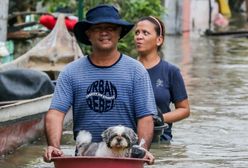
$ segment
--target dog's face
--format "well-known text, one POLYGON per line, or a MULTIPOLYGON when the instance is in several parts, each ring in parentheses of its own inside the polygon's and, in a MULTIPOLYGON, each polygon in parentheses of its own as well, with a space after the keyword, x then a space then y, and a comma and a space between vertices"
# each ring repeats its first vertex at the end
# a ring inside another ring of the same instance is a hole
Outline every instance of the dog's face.
POLYGON ((138 137, 136 133, 130 128, 119 125, 117 126, 110 127, 102 133, 102 136, 103 140, 111 150, 118 151, 122 151, 131 147, 138 142, 138 137))
POLYGON ((102 134, 103 141, 98 143, 92 143, 91 141, 92 137, 90 132, 86 131, 83 130, 78 133, 76 140, 76 156, 94 156, 107 157, 105 156, 112 157, 130 157, 130 151, 133 145, 137 144, 138 140, 138 137, 136 133, 130 128, 119 125, 117 126, 109 127, 109 128, 105 130, 102 134))

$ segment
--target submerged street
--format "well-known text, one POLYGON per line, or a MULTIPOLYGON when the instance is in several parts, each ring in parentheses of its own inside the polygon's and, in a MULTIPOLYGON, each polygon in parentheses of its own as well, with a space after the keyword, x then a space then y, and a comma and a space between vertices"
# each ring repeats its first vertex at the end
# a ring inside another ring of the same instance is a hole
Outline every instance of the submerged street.
MULTIPOLYGON (((247 75, 248 63, 248 38, 244 37, 235 38, 233 37, 197 37, 175 36, 168 36, 166 39, 166 45, 164 51, 165 59, 177 65, 181 70, 187 87, 191 109, 191 116, 185 120, 174 124, 173 131, 174 137, 172 143, 168 145, 164 144, 154 144, 151 151, 155 154, 156 158, 155 165, 145 167, 153 168, 180 168, 184 167, 199 168, 221 168, 225 167, 232 168, 246 168, 248 165, 248 134, 247 130, 248 126, 248 115, 247 111, 248 107, 248 79, 247 75)), ((29 145, 19 148, 15 153, 0 159, 0 168, 46 168, 53 167, 53 164, 44 163, 42 159, 43 150, 45 146, 45 141, 43 136, 39 140, 29 145)), ((71 131, 66 131, 64 136, 62 149, 66 155, 74 155, 74 144, 71 131)))

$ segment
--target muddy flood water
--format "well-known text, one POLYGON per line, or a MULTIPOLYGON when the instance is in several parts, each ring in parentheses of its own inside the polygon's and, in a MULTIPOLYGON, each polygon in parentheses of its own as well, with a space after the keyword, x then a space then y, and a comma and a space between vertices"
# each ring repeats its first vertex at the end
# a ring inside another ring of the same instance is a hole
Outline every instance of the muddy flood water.
MULTIPOLYGON (((244 37, 235 38, 233 37, 203 37, 169 36, 166 38, 165 59, 177 65, 181 69, 188 91, 191 109, 191 116, 185 120, 174 124, 173 131, 174 137, 171 144, 167 144, 153 145, 151 150, 156 157, 156 161, 155 165, 144 167, 157 168, 184 168, 188 167, 193 168, 248 168, 248 74, 248 38, 244 37)), ((22 147, 12 154, 4 158, 0 158, 0 168, 52 168, 53 164, 44 163, 42 159, 43 149, 45 146, 44 136, 33 143, 22 147)), ((74 151, 74 143, 70 131, 66 131, 64 134, 62 149, 66 155, 73 155, 74 151)))

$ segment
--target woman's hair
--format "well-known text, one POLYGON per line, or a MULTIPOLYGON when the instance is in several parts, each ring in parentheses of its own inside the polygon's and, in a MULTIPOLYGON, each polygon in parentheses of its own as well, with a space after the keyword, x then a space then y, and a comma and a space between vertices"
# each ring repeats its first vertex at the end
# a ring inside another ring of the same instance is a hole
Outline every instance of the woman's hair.
POLYGON ((158 51, 160 51, 164 42, 165 38, 165 28, 164 24, 161 20, 156 17, 152 16, 145 16, 147 17, 143 17, 139 19, 136 23, 136 24, 141 21, 147 20, 154 24, 155 25, 155 29, 156 33, 158 36, 162 36, 163 40, 163 43, 159 46, 158 47, 158 51))

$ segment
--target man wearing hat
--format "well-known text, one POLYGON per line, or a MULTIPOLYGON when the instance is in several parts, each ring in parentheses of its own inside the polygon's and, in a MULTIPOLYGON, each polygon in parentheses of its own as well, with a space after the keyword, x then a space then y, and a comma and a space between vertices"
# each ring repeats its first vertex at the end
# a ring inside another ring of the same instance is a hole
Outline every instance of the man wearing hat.
MULTIPOLYGON (((83 57, 69 64, 65 68, 60 74, 58 79, 50 108, 45 118, 45 127, 48 144, 44 157, 44 161, 49 161, 52 155, 61 156, 60 144, 64 117, 71 106, 73 110, 73 125, 74 139, 80 130, 85 130, 91 133, 93 142, 98 142, 102 141, 101 133, 108 127, 121 124, 133 129, 138 133, 139 140, 144 139, 145 141, 144 148, 149 149, 153 135, 153 116, 156 111, 156 107, 152 88, 149 76, 142 64, 127 55, 120 53, 117 49, 118 41, 128 33, 132 29, 133 25, 121 19, 117 9, 110 5, 99 5, 89 10, 86 15, 86 20, 77 23, 74 28, 74 32, 77 40, 87 45, 91 45, 92 49, 92 53, 88 57, 83 57)), ((150 164, 154 162, 154 157, 150 155, 146 158, 150 159, 150 164)))

